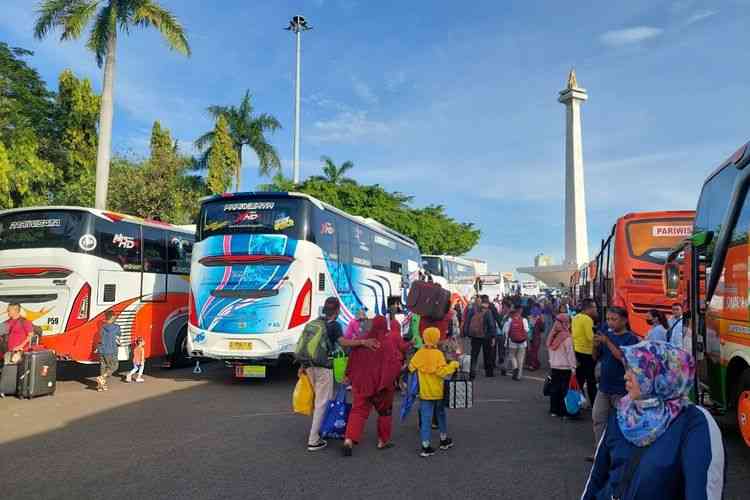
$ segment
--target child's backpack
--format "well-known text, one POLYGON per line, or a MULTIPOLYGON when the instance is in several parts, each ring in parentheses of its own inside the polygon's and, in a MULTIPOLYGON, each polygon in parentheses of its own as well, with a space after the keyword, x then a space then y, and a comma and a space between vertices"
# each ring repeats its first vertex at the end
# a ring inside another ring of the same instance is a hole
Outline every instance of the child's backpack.
POLYGON ((512 342, 517 343, 524 343, 527 339, 527 333, 524 327, 523 318, 512 318, 509 329, 509 337, 512 342))
POLYGON ((298 362, 302 364, 328 368, 332 367, 330 356, 332 350, 327 333, 325 319, 319 318, 307 323, 299 337, 295 350, 295 357, 298 362))

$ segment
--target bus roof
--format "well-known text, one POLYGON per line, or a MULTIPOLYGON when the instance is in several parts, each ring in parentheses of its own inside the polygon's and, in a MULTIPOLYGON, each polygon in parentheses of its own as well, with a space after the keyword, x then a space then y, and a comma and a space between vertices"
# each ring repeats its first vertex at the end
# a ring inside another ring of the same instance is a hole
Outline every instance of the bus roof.
POLYGON ((174 231, 195 234, 195 225, 175 225, 165 222, 145 219, 135 216, 110 211, 94 209, 86 207, 70 206, 37 206, 35 207, 23 207, 4 210, 0 211, 0 215, 22 212, 34 211, 57 210, 70 210, 87 212, 111 222, 118 222, 122 221, 135 223, 156 228, 167 229, 174 231))
POLYGON ((618 218, 618 222, 621 220, 641 219, 680 218, 692 218, 696 215, 694 210, 669 210, 665 211, 658 211, 636 212, 628 213, 618 218))
POLYGON ((413 239, 394 230, 384 225, 373 219, 349 214, 348 213, 305 193, 295 192, 238 192, 236 193, 227 193, 205 197, 200 200, 201 204, 234 198, 253 197, 282 198, 301 198, 306 199, 321 209, 327 210, 335 213, 354 222, 364 225, 375 231, 387 236, 401 240, 404 244, 418 249, 418 245, 413 239))

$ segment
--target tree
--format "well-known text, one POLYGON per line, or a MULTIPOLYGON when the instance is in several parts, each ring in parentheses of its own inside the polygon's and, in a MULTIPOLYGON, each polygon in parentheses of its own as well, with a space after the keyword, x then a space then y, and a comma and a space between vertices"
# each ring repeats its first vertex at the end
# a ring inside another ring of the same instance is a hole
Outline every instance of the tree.
POLYGON ((231 136, 226 118, 221 115, 217 118, 213 134, 213 142, 212 146, 208 152, 207 164, 208 168, 208 186, 210 191, 214 194, 220 194, 229 191, 231 183, 232 174, 236 172, 240 162, 231 136))
MULTIPOLYGON (((255 116, 250 94, 247 90, 239 106, 209 106, 208 111, 216 120, 222 115, 227 121, 238 159, 237 165, 235 169, 235 189, 239 190, 243 154, 242 150, 244 146, 249 146, 258 157, 260 175, 268 175, 274 171, 278 171, 281 167, 277 152, 273 146, 266 141, 265 132, 272 133, 281 128, 280 122, 274 117, 265 113, 255 116)), ((195 142, 196 149, 204 152, 204 163, 206 162, 214 141, 214 130, 198 138, 195 142)))
POLYGON ((97 146, 97 127, 100 108, 100 97, 95 94, 88 79, 78 80, 69 69, 60 74, 54 117, 54 144, 50 146, 51 159, 56 165, 61 178, 61 188, 55 192, 54 202, 58 204, 88 206, 94 206, 95 186, 95 165, 97 146))
POLYGON ((35 133, 31 128, 19 128, 9 136, 8 143, 4 144, 5 154, 10 168, 4 168, 5 176, 8 180, 7 196, 3 195, 0 200, 1 208, 12 208, 25 206, 50 204, 51 198, 51 193, 56 184, 57 177, 54 165, 39 156, 39 143, 35 133))
POLYGON ((353 161, 345 161, 339 168, 329 156, 322 156, 321 160, 323 163, 323 170, 324 176, 316 176, 312 179, 325 180, 334 184, 335 185, 347 183, 352 184, 357 184, 354 180, 343 176, 348 171, 354 167, 353 161))
POLYGON ((106 209, 111 149, 115 64, 118 30, 128 34, 131 27, 147 28, 152 26, 159 30, 171 49, 176 50, 189 56, 190 50, 183 28, 175 16, 161 6, 154 0, 108 0, 104 2, 97 0, 44 0, 39 8, 34 33, 38 39, 43 39, 55 28, 61 29, 60 41, 78 39, 87 25, 93 18, 93 23, 87 44, 88 48, 94 52, 98 66, 104 66, 104 79, 99 122, 99 134, 96 169, 96 209, 106 209))
POLYGON ((272 182, 268 184, 262 184, 257 187, 257 191, 272 192, 286 192, 295 191, 298 186, 293 180, 284 176, 283 173, 279 172, 272 178, 272 182))

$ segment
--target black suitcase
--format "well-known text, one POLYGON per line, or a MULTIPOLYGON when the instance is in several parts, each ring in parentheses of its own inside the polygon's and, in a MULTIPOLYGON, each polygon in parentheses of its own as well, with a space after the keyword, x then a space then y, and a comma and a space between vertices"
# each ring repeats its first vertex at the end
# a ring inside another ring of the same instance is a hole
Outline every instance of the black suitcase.
POLYGON ((6 396, 16 395, 17 391, 18 377, 19 365, 15 364, 5 364, 0 375, 0 393, 6 396))
POLYGON ((26 352, 21 363, 21 372, 19 376, 19 387, 18 389, 19 397, 28 399, 40 396, 54 394, 56 387, 56 374, 57 360, 54 352, 47 350, 26 352))

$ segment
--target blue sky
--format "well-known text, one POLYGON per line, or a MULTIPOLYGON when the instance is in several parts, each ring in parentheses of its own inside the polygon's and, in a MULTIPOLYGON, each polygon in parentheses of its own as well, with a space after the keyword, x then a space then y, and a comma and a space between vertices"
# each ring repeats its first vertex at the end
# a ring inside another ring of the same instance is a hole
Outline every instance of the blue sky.
MULTIPOLYGON (((746 112, 750 75, 747 59, 750 2, 737 0, 728 2, 633 0, 627 2, 487 1, 403 1, 327 0, 255 2, 242 1, 161 0, 186 26, 194 55, 189 59, 168 50, 154 31, 136 31, 120 39, 115 96, 114 150, 144 155, 152 122, 159 119, 189 152, 193 140, 213 126, 204 108, 213 104, 237 104, 246 89, 251 90, 257 110, 277 116, 285 128, 270 138, 280 153, 286 175, 290 175, 292 150, 294 37, 282 29, 294 13, 304 14, 315 29, 303 35, 303 111, 301 152, 303 177, 319 173, 321 155, 355 162, 354 178, 414 195, 416 204, 441 203, 455 219, 475 223, 484 233, 471 255, 487 259, 494 272, 530 264, 539 251, 561 260, 563 237, 564 107, 556 101, 571 66, 576 68, 579 84, 590 92, 583 109, 583 135, 590 247, 594 249, 617 217, 631 211, 694 208, 704 176, 750 137, 746 112)), ((29 61, 53 87, 60 72, 67 67, 100 87, 101 73, 81 42, 35 41, 31 35, 36 0, 2 0, 0 40, 36 51, 29 61)), ((259 182, 255 155, 245 154, 242 189, 251 189, 259 182)))

